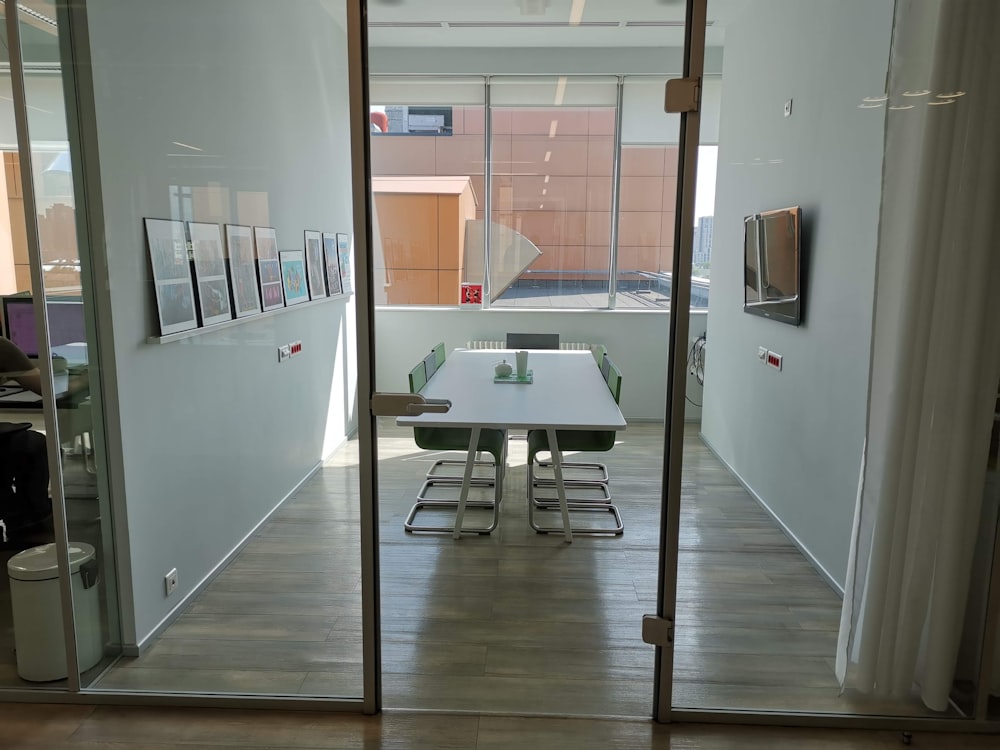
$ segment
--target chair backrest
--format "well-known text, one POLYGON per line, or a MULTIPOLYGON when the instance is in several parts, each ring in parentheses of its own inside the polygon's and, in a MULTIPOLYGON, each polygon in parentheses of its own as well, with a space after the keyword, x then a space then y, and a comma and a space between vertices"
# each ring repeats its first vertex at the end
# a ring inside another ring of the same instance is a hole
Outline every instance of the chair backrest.
POLYGON ((425 371, 426 379, 429 381, 437 371, 436 354, 432 351, 424 359, 425 371))
POLYGON ((419 393, 427 381, 425 365, 425 361, 421 360, 409 373, 409 385, 411 393, 419 393))
POLYGON ((591 350, 595 358, 598 367, 603 369, 603 363, 608 353, 607 347, 602 344, 596 344, 591 346, 591 350))
POLYGON ((506 348, 513 349, 559 349, 559 333, 507 333, 506 340, 506 348))
POLYGON ((608 381, 611 363, 610 358, 605 354, 602 358, 600 364, 600 369, 603 376, 606 382, 608 381))
POLYGON ((435 355, 436 369, 439 368, 444 364, 446 357, 445 347, 444 342, 441 342, 432 349, 435 355))
POLYGON ((609 389, 614 398, 616 403, 620 403, 622 376, 620 371, 615 364, 611 361, 609 357, 605 356, 604 361, 606 368, 602 367, 602 371, 609 389))

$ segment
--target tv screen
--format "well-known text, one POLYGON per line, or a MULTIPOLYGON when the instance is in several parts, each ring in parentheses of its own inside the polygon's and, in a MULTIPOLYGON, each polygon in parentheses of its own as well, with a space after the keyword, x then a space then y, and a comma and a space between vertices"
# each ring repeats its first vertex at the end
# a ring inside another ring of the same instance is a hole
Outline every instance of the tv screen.
POLYGON ((794 325, 801 324, 801 212, 799 206, 763 212, 744 218, 745 292, 744 311, 794 325))

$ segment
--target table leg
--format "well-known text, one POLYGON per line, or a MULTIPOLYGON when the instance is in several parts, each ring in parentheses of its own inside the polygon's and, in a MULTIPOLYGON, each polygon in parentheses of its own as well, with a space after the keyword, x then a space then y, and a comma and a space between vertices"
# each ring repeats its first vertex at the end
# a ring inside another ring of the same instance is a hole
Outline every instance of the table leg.
POLYGON ((453 535, 456 540, 460 538, 471 481, 475 465, 476 456, 481 430, 479 426, 471 427, 470 441, 459 502, 457 510, 453 535))
POLYGON ((562 454, 558 446, 556 429, 546 429, 548 445, 551 456, 559 505, 564 527, 565 538, 567 543, 572 543, 572 535, 562 470, 562 454))

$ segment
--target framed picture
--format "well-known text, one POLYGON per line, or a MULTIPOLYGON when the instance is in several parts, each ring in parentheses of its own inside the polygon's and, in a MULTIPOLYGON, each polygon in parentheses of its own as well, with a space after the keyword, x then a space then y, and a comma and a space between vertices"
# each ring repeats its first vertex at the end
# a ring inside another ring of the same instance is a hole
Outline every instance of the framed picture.
POLYGON ((237 319, 262 312, 258 287, 258 280, 254 257, 252 230, 248 226, 225 224, 234 306, 237 319))
POLYGON ((339 266, 343 293, 348 294, 352 294, 350 262, 351 250, 351 244, 348 234, 337 233, 337 239, 339 266))
POLYGON ((334 296, 342 294, 342 289, 336 235, 329 233, 323 233, 322 237, 325 263, 329 294, 334 296))
POLYGON ((144 222, 154 285, 161 336, 193 329, 198 327, 189 254, 184 225, 181 221, 155 219, 146 218, 144 222))
POLYGON ((280 308, 285 305, 279 256, 276 243, 276 234, 274 228, 264 227, 254 227, 254 233, 260 290, 264 311, 280 308))
POLYGON ((327 296, 321 239, 321 233, 317 231, 305 230, 305 251, 308 276, 308 287, 311 300, 327 296))
POLYGON ((281 251, 279 254, 283 287, 286 304, 290 306, 310 300, 307 283, 307 278, 304 255, 303 251, 281 251))
POLYGON ((211 223, 188 222, 191 241, 198 302, 203 326, 230 320, 233 318, 229 288, 229 279, 224 254, 221 232, 218 224, 211 223))

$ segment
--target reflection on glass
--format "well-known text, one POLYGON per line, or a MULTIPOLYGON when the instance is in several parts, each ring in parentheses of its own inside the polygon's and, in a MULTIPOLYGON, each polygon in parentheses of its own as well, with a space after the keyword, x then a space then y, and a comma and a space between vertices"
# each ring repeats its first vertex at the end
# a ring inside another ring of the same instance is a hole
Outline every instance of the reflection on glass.
POLYGON ((505 227, 519 241, 500 244, 495 251, 502 256, 501 276, 490 283, 495 306, 607 308, 611 249, 611 214, 615 152, 615 105, 618 82, 612 78, 555 77, 506 77, 491 80, 492 166, 492 223, 505 227), (529 253, 521 248, 537 248, 529 253))
POLYGON ((375 222, 375 303, 395 305, 458 305, 462 283, 483 284, 484 239, 482 224, 484 213, 485 134, 484 83, 482 78, 427 79, 376 76, 371 79, 370 112, 372 181, 375 222))
POLYGON ((74 188, 66 124, 61 75, 51 73, 59 68, 59 49, 54 4, 41 4, 36 15, 22 14, 20 26, 23 47, 34 60, 25 60, 25 93, 32 164, 33 188, 43 289, 18 289, 28 300, 44 294, 55 394, 60 467, 69 541, 79 663, 84 685, 120 652, 120 644, 110 506, 101 435, 96 353, 92 332, 93 307, 89 289, 82 281, 82 264, 77 242, 74 188))

